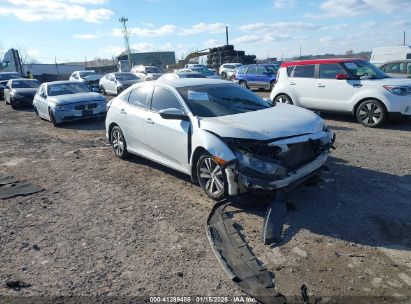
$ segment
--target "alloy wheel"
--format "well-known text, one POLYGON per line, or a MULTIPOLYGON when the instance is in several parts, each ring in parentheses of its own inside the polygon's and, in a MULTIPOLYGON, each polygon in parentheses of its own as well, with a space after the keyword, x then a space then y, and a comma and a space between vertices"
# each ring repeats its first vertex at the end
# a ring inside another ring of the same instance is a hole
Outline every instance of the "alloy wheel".
POLYGON ((216 161, 211 158, 213 157, 204 158, 200 164, 199 172, 199 178, 200 182, 204 189, 209 195, 214 196, 218 196, 224 192, 224 180, 222 168, 216 161))
POLYGON ((366 103, 362 105, 361 105, 358 112, 358 116, 359 120, 361 120, 363 124, 368 125, 378 125, 382 118, 382 109, 377 104, 373 103, 366 103))
POLYGON ((112 131, 112 144, 114 151, 117 155, 121 157, 123 155, 124 149, 124 140, 120 130, 116 129, 112 131))

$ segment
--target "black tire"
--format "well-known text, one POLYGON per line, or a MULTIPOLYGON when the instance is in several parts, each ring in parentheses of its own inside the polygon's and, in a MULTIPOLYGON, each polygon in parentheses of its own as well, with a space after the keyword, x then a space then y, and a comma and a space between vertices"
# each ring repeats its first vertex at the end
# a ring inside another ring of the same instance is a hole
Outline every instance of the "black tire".
POLYGON ((6 105, 10 104, 7 102, 7 98, 6 97, 2 97, 4 98, 5 105, 6 105))
POLYGON ((239 85, 243 87, 248 89, 249 88, 246 82, 247 81, 242 80, 240 82, 239 80, 239 85))
POLYGON ((224 199, 226 196, 226 191, 227 185, 225 173, 223 169, 213 158, 214 157, 207 152, 204 152, 199 158, 196 165, 196 170, 199 184, 207 196, 214 200, 218 201, 224 199), (205 176, 209 175, 209 177, 205 176))
POLYGON ((106 95, 106 90, 105 92, 104 86, 100 86, 100 91, 102 95, 106 95))
POLYGON ((224 79, 228 78, 227 77, 227 74, 224 72, 221 73, 221 78, 224 79))
POLYGON ((275 85, 275 81, 272 81, 270 84, 269 89, 270 93, 272 91, 275 85))
POLYGON ((56 120, 52 111, 51 110, 50 108, 49 110, 49 114, 50 120, 54 127, 58 127, 60 126, 58 122, 56 120))
POLYGON ((110 142, 112 146, 114 152, 116 156, 122 159, 126 159, 129 155, 128 151, 127 150, 127 145, 123 134, 119 126, 115 126, 111 129, 110 136, 110 142))
POLYGON ((12 109, 16 110, 18 108, 14 103, 12 99, 11 98, 9 103, 12 109))
POLYGON ((277 96, 274 100, 275 103, 283 103, 292 105, 293 103, 291 99, 288 95, 284 94, 281 94, 277 96))
POLYGON ((374 128, 382 126, 386 122, 388 114, 385 107, 380 101, 376 100, 369 99, 364 101, 357 107, 356 112, 356 118, 358 122, 367 127, 374 128))

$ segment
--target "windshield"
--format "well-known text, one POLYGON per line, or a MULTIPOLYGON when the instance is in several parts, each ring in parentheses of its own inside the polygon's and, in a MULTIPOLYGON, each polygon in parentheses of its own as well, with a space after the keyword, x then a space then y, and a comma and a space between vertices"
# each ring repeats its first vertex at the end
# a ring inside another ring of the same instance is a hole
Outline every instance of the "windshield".
POLYGON ((355 61, 351 62, 344 62, 343 65, 349 70, 352 77, 357 80, 364 79, 379 79, 388 78, 388 77, 385 73, 380 70, 375 66, 367 61, 355 61))
POLYGON ((193 71, 206 75, 214 75, 214 73, 207 68, 192 68, 193 71))
POLYGON ((47 90, 47 94, 50 96, 54 96, 71 94, 82 93, 86 93, 91 92, 91 89, 85 84, 81 82, 74 82, 70 83, 66 83, 49 85, 47 90))
POLYGON ((252 92, 237 85, 233 84, 223 84, 219 85, 204 85, 183 87, 177 88, 193 114, 200 117, 214 117, 237 114, 269 108, 271 106, 261 98, 252 92))
POLYGON ((0 74, 0 80, 4 80, 15 79, 20 78, 20 75, 16 73, 9 73, 5 74, 0 74))
POLYGON ((36 80, 14 80, 13 82, 12 80, 11 87, 14 88, 36 88, 39 86, 39 82, 36 80))
POLYGON ((155 67, 146 67, 146 72, 149 73, 161 73, 161 70, 159 68, 155 67))
POLYGON ((135 75, 131 73, 122 73, 120 74, 115 74, 116 79, 120 81, 134 80, 138 80, 139 78, 135 75))
POLYGON ((191 73, 181 73, 179 74, 180 78, 208 78, 204 75, 199 73, 194 73, 195 72, 191 73))
POLYGON ((81 72, 79 73, 81 78, 82 78, 92 75, 98 75, 93 71, 83 71, 85 72, 81 72))

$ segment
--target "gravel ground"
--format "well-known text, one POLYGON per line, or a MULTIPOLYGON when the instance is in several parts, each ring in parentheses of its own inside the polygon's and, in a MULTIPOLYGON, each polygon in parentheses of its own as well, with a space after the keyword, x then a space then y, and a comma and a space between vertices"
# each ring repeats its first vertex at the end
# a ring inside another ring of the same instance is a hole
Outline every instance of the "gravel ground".
MULTIPOLYGON (((33 195, 0 201, 0 296, 122 296, 243 295, 237 286, 229 281, 213 254, 206 237, 205 224, 213 204, 188 177, 138 157, 123 161, 115 157, 105 139, 104 122, 90 121, 70 123, 58 128, 40 119, 30 110, 14 110, 0 103, 0 175, 13 175, 20 180, 28 180, 44 187, 45 191, 33 195), (32 285, 19 291, 8 288, 5 283, 18 280, 32 285)), ((248 198, 244 204, 232 208, 245 236, 259 259, 275 274, 278 290, 290 298, 297 297, 301 284, 306 284, 313 298, 348 300, 355 304, 374 295, 373 303, 397 302, 411 296, 411 121, 391 123, 382 129, 366 129, 347 116, 327 115, 327 122, 337 135, 336 150, 332 153, 322 180, 299 187, 290 196, 285 222, 284 242, 277 246, 265 246, 261 241, 261 230, 266 203, 265 197, 248 198)))

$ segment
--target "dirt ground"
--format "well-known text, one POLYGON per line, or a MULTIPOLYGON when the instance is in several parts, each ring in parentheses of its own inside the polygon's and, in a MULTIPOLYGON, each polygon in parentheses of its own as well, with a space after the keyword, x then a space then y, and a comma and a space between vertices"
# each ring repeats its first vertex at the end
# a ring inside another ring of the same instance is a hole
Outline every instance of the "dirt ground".
MULTIPOLYGON (((12 175, 21 180, 28 180, 44 187, 45 191, 25 197, 18 197, 0 201, 0 296, 223 296, 244 295, 235 284, 229 281, 212 252, 205 233, 206 220, 213 204, 188 177, 138 157, 124 161, 115 157, 105 138, 104 121, 88 121, 65 124, 59 129, 40 119, 29 109, 13 110, 2 102, 0 106, 0 175, 12 175), (18 280, 31 285, 18 291, 8 288, 5 283, 18 280)), ((393 303, 410 300, 411 294, 411 121, 391 123, 381 129, 368 129, 356 123, 351 117, 328 115, 324 119, 337 134, 336 148, 328 162, 329 171, 324 173, 320 182, 298 187, 290 196, 285 222, 284 242, 278 246, 265 246, 261 241, 261 230, 267 200, 263 197, 250 198, 242 206, 231 207, 244 235, 258 258, 275 274, 278 291, 292 299, 298 299, 300 285, 306 284, 313 299, 322 297, 324 303, 335 301, 351 303, 393 303)))

